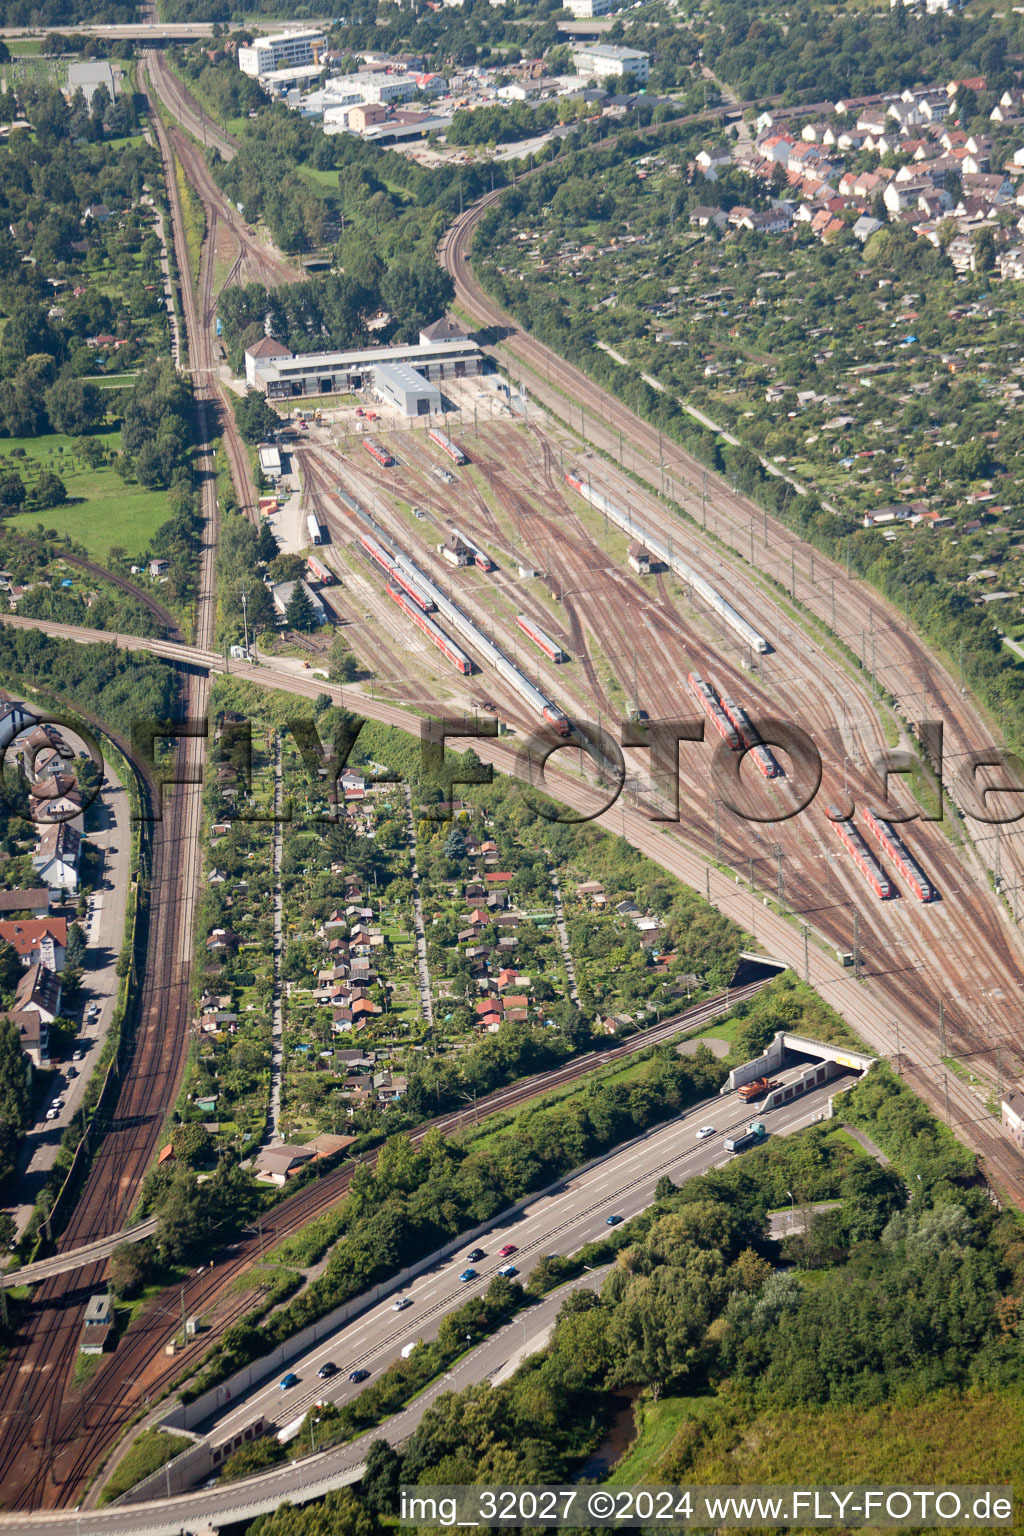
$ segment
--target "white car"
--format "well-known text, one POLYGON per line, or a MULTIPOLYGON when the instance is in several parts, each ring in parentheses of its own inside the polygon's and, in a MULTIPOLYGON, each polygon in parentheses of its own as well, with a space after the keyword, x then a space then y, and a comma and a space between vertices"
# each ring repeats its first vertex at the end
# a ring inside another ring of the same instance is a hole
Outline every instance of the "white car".
POLYGON ((405 1310, 413 1304, 412 1297, 404 1297, 398 1299, 393 1303, 392 1310, 399 1312, 405 1310))
POLYGON ((60 1111, 57 1109, 52 1107, 46 1111, 45 1120, 50 1121, 55 1120, 59 1115, 60 1111))
POLYGON ((716 1134, 716 1128, 712 1126, 703 1126, 697 1130, 695 1140, 702 1141, 716 1134))

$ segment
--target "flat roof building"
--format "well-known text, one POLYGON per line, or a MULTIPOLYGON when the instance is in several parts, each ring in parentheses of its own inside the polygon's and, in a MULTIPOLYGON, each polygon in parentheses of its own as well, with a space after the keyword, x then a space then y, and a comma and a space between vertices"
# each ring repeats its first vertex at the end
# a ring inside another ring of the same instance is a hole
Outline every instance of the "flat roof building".
POLYGON ((589 19, 609 14, 613 9, 618 7, 618 0, 563 0, 563 9, 570 12, 577 19, 589 19))
POLYGON ((395 407, 407 417, 414 417, 440 413, 442 408, 441 396, 438 387, 427 380, 405 361, 376 366, 373 371, 373 388, 380 400, 395 407))
POLYGON ((475 341, 466 338, 365 349, 351 352, 333 352, 293 355, 270 338, 261 338, 245 355, 247 384, 274 399, 300 398, 304 396, 354 392, 375 388, 375 376, 380 369, 406 363, 423 381, 434 382, 447 378, 472 377, 482 372, 483 360, 475 341))
POLYGON ((112 65, 107 60, 88 60, 68 64, 66 95, 69 102, 77 91, 81 89, 87 105, 91 103, 94 92, 102 84, 106 89, 112 102, 119 93, 119 74, 115 75, 112 65))
POLYGON ((254 78, 258 78, 276 70, 319 63, 326 45, 324 34, 319 28, 276 34, 254 39, 251 46, 241 45, 238 50, 238 65, 241 71, 254 78))
POLYGON ((620 77, 631 74, 639 84, 645 84, 649 77, 649 54, 637 50, 610 45, 596 43, 576 48, 573 54, 573 63, 578 74, 595 76, 601 78, 611 76, 620 77))

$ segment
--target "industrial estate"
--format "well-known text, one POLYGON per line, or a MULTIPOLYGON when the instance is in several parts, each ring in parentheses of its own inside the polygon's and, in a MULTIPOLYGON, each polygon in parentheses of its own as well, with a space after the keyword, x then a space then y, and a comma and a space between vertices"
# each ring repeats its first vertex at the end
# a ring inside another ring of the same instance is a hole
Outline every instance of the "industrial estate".
MULTIPOLYGON (((1024 20, 967 2, 788 8, 603 0, 434 0, 331 19, 185 0, 6 0, 0 27, 0 1230, 0 1532, 360 1536, 488 1522, 480 1507, 407 1501, 415 1490, 602 1489, 633 1501, 622 1528, 651 1529, 638 1489, 966 1488, 962 1525, 1011 1524, 1024 1430, 1024 842, 1019 828, 1024 720, 1024 362, 1016 338, 1024 268, 1024 20)), ((760 1529, 747 1504, 674 1527, 760 1529)), ((497 1526, 556 1528, 524 1500, 497 1526)), ((778 1506, 772 1528, 810 1529, 800 1509, 778 1506)))

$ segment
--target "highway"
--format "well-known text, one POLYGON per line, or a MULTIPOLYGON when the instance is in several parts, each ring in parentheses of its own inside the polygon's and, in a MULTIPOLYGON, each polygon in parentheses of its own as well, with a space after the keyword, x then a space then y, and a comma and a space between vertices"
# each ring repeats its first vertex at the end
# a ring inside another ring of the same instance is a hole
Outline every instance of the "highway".
MULTIPOLYGON (((281 1428, 300 1416, 316 1400, 344 1403, 357 1395, 361 1388, 347 1380, 350 1370, 367 1369, 373 1377, 393 1361, 407 1341, 436 1338, 442 1319, 457 1306, 484 1292, 501 1267, 513 1262, 524 1282, 540 1259, 551 1252, 570 1254, 607 1234, 607 1216, 631 1217, 650 1205, 657 1180, 666 1174, 677 1182, 729 1161, 733 1154, 725 1153, 722 1139, 760 1115, 756 1107, 744 1105, 736 1092, 700 1105, 602 1159, 587 1171, 568 1178, 556 1193, 542 1197, 513 1218, 496 1222, 490 1235, 476 1237, 432 1271, 416 1278, 405 1290, 391 1295, 286 1368, 301 1375, 301 1387, 281 1391, 276 1368, 272 1380, 206 1427, 216 1442, 229 1438, 259 1415, 281 1428), (470 1266, 469 1252, 482 1247, 488 1256, 474 1265, 480 1278, 462 1284, 458 1276, 470 1266), (315 1372, 328 1360, 339 1366, 339 1376, 323 1382, 315 1372), (410 1298, 414 1304, 398 1314, 392 1305, 398 1295, 410 1298), (715 1126, 715 1136, 695 1141, 696 1127, 715 1126), (499 1249, 513 1242, 518 1250, 511 1259, 500 1257, 499 1249)), ((762 1117, 775 1134, 794 1130, 817 1118, 837 1085, 834 1081, 804 1098, 762 1117)))
MULTIPOLYGON (((358 1363, 375 1370, 389 1364, 409 1338, 432 1337, 444 1313, 484 1288, 500 1263, 493 1249, 514 1240, 523 1252, 522 1275, 546 1252, 570 1253, 607 1232, 606 1215, 629 1217, 647 1207, 659 1177, 688 1177, 730 1160, 721 1137, 732 1125, 745 1124, 757 1111, 741 1105, 735 1094, 704 1103, 605 1158, 585 1174, 568 1177, 564 1194, 540 1199, 506 1228, 496 1226, 492 1240, 478 1242, 490 1251, 478 1284, 460 1285, 461 1257, 417 1281, 411 1292, 418 1299, 405 1314, 394 1314, 388 1301, 355 1321, 345 1332, 345 1378, 336 1400, 343 1401, 351 1392, 346 1373, 358 1363), (701 1144, 694 1139, 697 1126, 717 1124, 718 1135, 701 1144)), ((353 1480, 368 1442, 378 1437, 398 1442, 410 1434, 433 1398, 443 1391, 492 1376, 531 1345, 561 1303, 560 1297, 519 1319, 467 1356, 452 1379, 442 1379, 407 1411, 351 1443, 251 1479, 155 1501, 96 1510, 0 1515, 0 1532, 39 1536, 174 1536, 273 1510, 283 1501, 310 1499, 353 1480)), ((791 1134, 822 1116, 834 1082, 763 1118, 774 1134, 791 1134)), ((275 1387, 252 1398, 238 1420, 247 1423, 265 1399, 275 1408, 287 1396, 289 1418, 298 1417, 312 1401, 327 1398, 330 1383, 307 1383, 304 1377, 301 1389, 283 1395, 275 1387)), ((322 1346, 301 1369, 313 1371, 331 1350, 322 1346)), ((219 1421, 217 1439, 236 1422, 233 1414, 219 1421)))

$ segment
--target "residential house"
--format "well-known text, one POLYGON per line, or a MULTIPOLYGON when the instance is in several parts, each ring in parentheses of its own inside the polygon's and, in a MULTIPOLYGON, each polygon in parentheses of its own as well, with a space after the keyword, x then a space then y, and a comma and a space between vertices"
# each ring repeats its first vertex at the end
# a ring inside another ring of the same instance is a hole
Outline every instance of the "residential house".
POLYGON ((307 1146, 292 1146, 282 1143, 261 1149, 253 1163, 257 1181, 282 1187, 316 1156, 315 1152, 307 1146))
POLYGON ((63 918, 47 918, 41 919, 0 921, 0 939, 14 947, 23 966, 43 965, 53 972, 58 973, 63 970, 67 941, 67 921, 63 918))
POLYGON ((77 891, 81 838, 79 832, 67 822, 54 822, 44 826, 40 833, 36 851, 32 857, 32 865, 51 891, 62 891, 70 894, 77 891))
POLYGON ((58 975, 42 964, 34 963, 25 969, 16 986, 13 1011, 25 1013, 34 1012, 46 1023, 51 1023, 59 1016, 62 988, 58 975))
POLYGON ((1012 1089, 1001 1098, 1001 1123, 1011 1140, 1019 1150, 1024 1151, 1024 1093, 1016 1089, 1012 1089))

